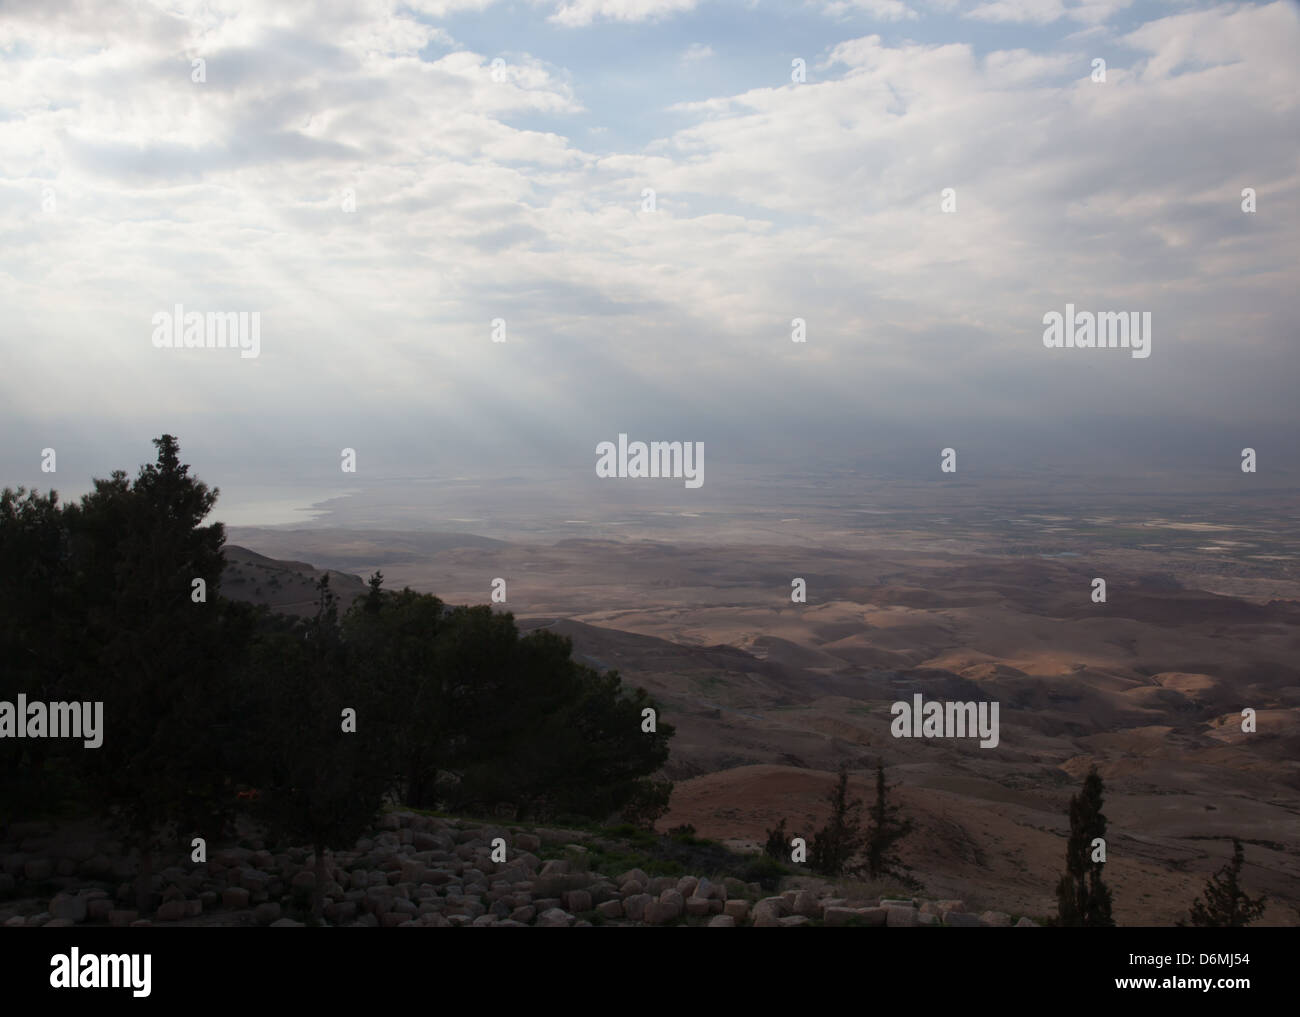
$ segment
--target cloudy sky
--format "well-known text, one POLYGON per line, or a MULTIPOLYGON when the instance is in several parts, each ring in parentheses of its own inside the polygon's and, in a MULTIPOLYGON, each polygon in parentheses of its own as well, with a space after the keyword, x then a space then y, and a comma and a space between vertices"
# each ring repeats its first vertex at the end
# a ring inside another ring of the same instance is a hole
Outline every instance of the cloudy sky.
POLYGON ((1261 469, 1296 466, 1300 416, 1300 20, 1294 0, 1228 4, 1111 0, 315 0, 83 3, 66 0, 0 1, 0 484, 52 485, 39 471, 40 449, 56 448, 60 490, 151 458, 150 436, 177 433, 188 461, 214 483, 336 475, 343 446, 376 476, 430 475, 454 468, 593 470, 595 443, 617 437, 705 441, 711 461, 838 462, 966 444, 986 463, 1116 463, 1137 474, 1156 461, 1232 469, 1243 445, 1259 448, 1261 469), (152 316, 180 304, 187 310, 260 312, 261 353, 154 348, 152 316), (1043 347, 1044 314, 1078 310, 1152 312, 1152 353, 1043 347), (791 319, 806 320, 807 343, 791 342, 791 319), (1256 212, 1243 212, 1243 188, 1254 188, 1256 212))

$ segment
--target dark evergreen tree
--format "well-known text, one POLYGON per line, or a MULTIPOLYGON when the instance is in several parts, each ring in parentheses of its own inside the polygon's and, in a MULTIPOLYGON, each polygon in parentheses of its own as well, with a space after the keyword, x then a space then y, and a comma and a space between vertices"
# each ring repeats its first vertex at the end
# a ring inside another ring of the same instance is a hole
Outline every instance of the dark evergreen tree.
POLYGON ((83 781, 142 856, 137 906, 149 911, 153 853, 161 845, 188 847, 192 836, 219 837, 234 805, 220 762, 232 747, 221 743, 220 732, 231 728, 217 716, 235 705, 223 686, 230 654, 237 651, 223 622, 219 591, 225 533, 220 523, 201 526, 219 494, 189 475, 189 466, 180 463, 176 438, 166 434, 155 440, 157 463, 144 466, 132 485, 119 470, 108 480, 96 480, 94 490, 68 511, 71 580, 82 608, 82 667, 73 671, 78 699, 104 702, 103 745, 79 752, 83 781), (195 600, 195 579, 205 583, 205 600, 195 600))
POLYGON ((634 814, 664 795, 665 789, 645 780, 665 763, 672 725, 657 723, 655 732, 642 731, 642 710, 655 706, 644 690, 624 688, 617 672, 599 673, 572 660, 570 640, 543 629, 518 639, 512 616, 481 607, 457 608, 448 615, 443 658, 445 672, 453 677, 446 704, 455 727, 451 768, 459 778, 449 798, 480 809, 499 803, 512 803, 518 817, 609 819, 631 807, 634 814))
POLYGON ((1103 861, 1094 861, 1094 840, 1105 838, 1107 822, 1102 811, 1104 785, 1094 765, 1085 779, 1081 793, 1072 797, 1069 810, 1071 830, 1067 848, 1067 873, 1062 875, 1057 887, 1058 909, 1057 926, 1111 927, 1115 924, 1111 916, 1111 892, 1102 879, 1103 861))
POLYGON ((599 820, 642 813, 650 824, 666 807, 672 784, 650 778, 668 759, 668 743, 674 732, 673 725, 657 720, 655 732, 643 730, 643 711, 658 708, 645 689, 625 687, 617 670, 601 673, 572 661, 570 640, 545 631, 532 634, 523 641, 530 644, 527 654, 542 652, 537 643, 546 646, 545 653, 566 663, 554 665, 570 670, 577 694, 552 711, 544 726, 531 728, 534 738, 530 754, 538 763, 538 779, 532 782, 531 800, 554 816, 590 817, 599 820), (658 808, 646 811, 649 803, 658 808))
POLYGON ((325 851, 350 848, 375 819, 392 779, 391 728, 382 721, 382 696, 355 676, 352 655, 342 638, 335 599, 325 573, 317 584, 318 604, 314 619, 280 623, 264 634, 254 655, 254 667, 267 681, 261 705, 264 711, 262 764, 257 785, 261 793, 254 812, 274 834, 293 842, 311 844, 315 858, 315 880, 312 911, 318 921, 322 916, 323 893, 328 878, 325 851))
POLYGON ((397 785, 407 803, 484 813, 506 805, 519 817, 622 818, 646 827, 665 810, 672 784, 651 777, 665 762, 672 725, 658 724, 655 732, 642 731, 642 711, 654 704, 643 690, 625 688, 616 672, 600 674, 573 661, 570 641, 544 629, 520 638, 512 615, 483 606, 447 608, 435 597, 406 590, 396 594, 380 593, 372 581, 371 596, 351 610, 343 626, 359 657, 361 667, 381 693, 384 717, 398 753, 397 785))
POLYGON ((809 850, 809 864, 814 871, 830 876, 839 876, 850 861, 863 847, 861 810, 863 802, 855 798, 851 800, 848 795, 848 772, 846 764, 840 764, 836 783, 828 797, 831 807, 831 815, 826 825, 815 834, 809 850))
POLYGON ((373 614, 378 612, 382 607, 384 592, 382 588, 383 580, 383 573, 377 570, 370 578, 368 582, 368 591, 364 606, 366 611, 373 614))
POLYGON ((1179 921, 1178 926, 1211 927, 1245 927, 1260 916, 1266 907, 1265 898, 1250 898, 1238 883, 1244 860, 1244 851, 1240 840, 1233 838, 1233 858, 1207 881, 1204 893, 1204 904, 1199 897, 1193 903, 1187 922, 1179 921))
MULTIPOLYGON (((55 492, 44 495, 21 488, 0 492, 0 700, 16 704, 19 693, 39 702, 68 700, 74 673, 82 667, 82 631, 76 617, 80 606, 70 585, 67 567, 70 541, 64 511, 55 492)), ((16 817, 57 809, 63 799, 75 792, 75 755, 82 747, 61 739, 6 738, 0 741, 0 817, 16 817)), ((25 724, 27 717, 15 717, 16 723, 25 724)))
POLYGON ((787 820, 783 817, 774 829, 766 830, 766 840, 764 848, 764 853, 775 860, 781 862, 788 862, 790 858, 789 838, 786 830, 787 820))
POLYGON ((902 868, 902 863, 896 852, 896 844, 911 832, 913 825, 911 819, 900 819, 901 807, 889 800, 889 793, 892 789, 886 783, 883 762, 878 760, 876 775, 876 798, 868 813, 869 823, 866 839, 865 857, 867 871, 873 879, 889 874, 899 875, 902 868))
POLYGON ((394 791, 403 802, 414 807, 429 808, 437 804, 437 783, 440 772, 450 766, 449 744, 454 736, 447 707, 448 679, 438 652, 444 606, 438 598, 406 589, 398 594, 382 591, 382 573, 371 576, 369 593, 355 603, 343 622, 343 634, 355 654, 357 673, 378 696, 371 721, 389 731, 394 791))
POLYGON ((385 592, 379 572, 342 622, 325 577, 314 619, 293 619, 219 596, 225 534, 220 524, 203 525, 217 498, 182 465, 175 437, 156 438, 157 462, 142 468, 134 483, 118 470, 75 505, 59 506, 56 495, 4 491, 0 498, 0 661, 0 691, 9 699, 103 701, 103 744, 95 750, 57 739, 5 739, 0 769, 17 777, 0 787, 0 815, 48 804, 40 775, 59 762, 71 793, 103 807, 141 854, 138 907, 149 911, 154 850, 163 846, 189 854, 191 837, 219 838, 226 830, 241 788, 259 789, 258 814, 275 834, 316 848, 318 900, 325 883, 324 849, 351 846, 389 792, 409 803, 478 810, 507 802, 519 816, 624 819, 650 827, 665 810, 673 785, 654 776, 666 760, 672 725, 643 728, 643 711, 655 705, 644 690, 625 688, 617 672, 599 673, 573 661, 570 641, 545 630, 520 638, 512 616, 483 607, 448 609, 430 594, 385 592), (343 730, 343 709, 356 710, 355 732, 343 730), (193 595, 201 578, 206 596, 193 595))
POLYGON ((672 781, 645 777, 635 780, 631 794, 623 807, 620 817, 624 822, 648 831, 653 832, 656 821, 668 810, 674 786, 672 781))

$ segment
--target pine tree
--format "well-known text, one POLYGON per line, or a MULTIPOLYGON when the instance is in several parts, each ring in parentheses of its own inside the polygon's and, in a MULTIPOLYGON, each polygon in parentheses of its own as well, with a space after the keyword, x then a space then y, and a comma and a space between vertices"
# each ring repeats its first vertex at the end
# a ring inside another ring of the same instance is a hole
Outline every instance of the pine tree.
POLYGON ((382 572, 377 570, 370 578, 368 582, 369 589, 364 602, 364 609, 371 614, 376 613, 382 609, 384 596, 382 586, 384 578, 382 572))
POLYGON ((188 474, 175 437, 165 434, 153 440, 158 462, 143 466, 133 485, 122 470, 94 481, 95 489, 66 511, 70 538, 68 569, 78 602, 80 658, 74 672, 83 699, 103 701, 105 730, 101 747, 80 754, 84 784, 141 854, 137 904, 142 912, 151 908, 152 853, 161 845, 189 844, 192 836, 218 837, 234 806, 222 764, 231 747, 221 741, 233 703, 224 682, 228 656, 238 648, 225 624, 218 591, 223 565, 224 529, 220 523, 201 525, 219 494, 188 474), (202 579, 206 598, 194 600, 195 581, 202 579))
POLYGON ((848 774, 846 765, 841 764, 836 784, 828 796, 832 811, 827 825, 815 835, 809 851, 809 864, 815 871, 831 876, 840 875, 852 857, 861 849, 863 842, 861 835, 862 822, 860 816, 862 801, 848 798, 848 774))
MULTIPOLYGON (((65 510, 52 490, 47 496, 19 487, 16 492, 7 488, 0 492, 0 701, 13 702, 20 692, 31 701, 56 701, 82 698, 76 678, 82 663, 81 626, 77 620, 78 601, 70 585, 66 565, 69 541, 65 510)), ((72 774, 83 747, 63 739, 23 738, 0 740, 0 816, 18 816, 51 808, 73 789, 72 774)))
POLYGON ((311 910, 316 920, 322 919, 324 887, 330 876, 324 852, 350 847, 373 821, 391 785, 394 767, 391 725, 384 724, 381 697, 356 666, 356 654, 343 640, 335 598, 326 572, 317 583, 317 612, 313 620, 275 621, 257 649, 254 665, 267 679, 260 721, 264 733, 258 785, 263 792, 254 813, 275 833, 295 843, 309 843, 314 851, 316 876, 311 910))
POLYGON ((644 777, 636 781, 628 801, 623 805, 620 817, 624 822, 649 832, 654 832, 655 824, 668 810, 674 786, 673 781, 644 777))
POLYGON ((1207 881, 1204 893, 1205 904, 1198 897, 1194 902, 1190 911, 1189 922, 1178 921, 1179 926, 1191 925, 1197 927, 1245 927, 1261 915, 1266 905, 1264 897, 1251 899, 1240 886, 1238 880, 1244 860, 1244 851, 1240 840, 1233 838, 1234 849, 1232 859, 1207 881))
POLYGON ((1070 807, 1071 832, 1067 846, 1067 873, 1062 876, 1057 885, 1058 911, 1057 926, 1111 927, 1115 924, 1111 916, 1111 893, 1102 880, 1101 873, 1104 861, 1094 861, 1093 841, 1105 838, 1107 821, 1101 811, 1104 785, 1094 765, 1085 779, 1081 794, 1072 797, 1070 807))
POLYGON ((889 788, 886 783, 882 760, 878 761, 876 779, 876 801, 869 811, 869 825, 866 841, 866 857, 867 867, 872 879, 887 874, 896 874, 902 864, 900 858, 894 853, 895 845, 911 831, 913 825, 911 819, 899 820, 900 806, 889 801, 889 788))
POLYGON ((766 831, 766 841, 764 849, 764 853, 775 860, 781 862, 789 861, 789 840, 786 828, 787 820, 783 817, 774 829, 766 831))

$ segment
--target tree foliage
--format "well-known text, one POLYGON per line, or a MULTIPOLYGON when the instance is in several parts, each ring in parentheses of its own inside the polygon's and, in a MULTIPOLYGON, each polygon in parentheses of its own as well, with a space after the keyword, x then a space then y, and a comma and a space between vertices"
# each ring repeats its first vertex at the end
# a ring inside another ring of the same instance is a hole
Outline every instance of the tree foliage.
POLYGON ((663 812, 670 784, 646 779, 665 763, 672 725, 660 724, 655 732, 641 732, 642 710, 653 705, 645 690, 624 688, 617 671, 601 674, 574 661, 570 640, 544 629, 520 637, 512 615, 481 606, 448 608, 434 596, 408 591, 385 595, 372 580, 371 593, 354 607, 343 625, 380 693, 380 710, 392 734, 398 757, 395 778, 407 803, 485 811, 505 805, 518 817, 608 817, 619 814, 644 824, 663 812))
POLYGON ((1233 858, 1207 881, 1203 894, 1204 902, 1199 897, 1193 902, 1187 922, 1179 921, 1180 926, 1189 925, 1195 927, 1245 927, 1262 914, 1266 906, 1265 898, 1251 898, 1240 886, 1239 879, 1244 860, 1244 850, 1239 839, 1233 838, 1233 858))
POLYGON ((1072 797, 1069 810, 1071 831, 1067 846, 1067 872, 1061 876, 1057 886, 1058 912, 1056 924, 1063 926, 1108 927, 1115 925, 1111 915, 1111 892, 1102 879, 1103 861, 1093 861, 1095 854, 1094 841, 1105 838, 1107 821, 1102 811, 1104 785, 1094 765, 1089 772, 1080 793, 1072 797))
POLYGON ((882 761, 878 761, 876 772, 876 799, 868 813, 869 824, 866 838, 865 857, 867 871, 874 879, 888 874, 900 875, 903 865, 896 849, 897 844, 912 831, 913 825, 911 819, 901 819, 901 807, 895 802, 891 802, 889 795, 892 788, 887 785, 882 761))
POLYGON ((254 671, 267 679, 260 702, 264 739, 252 756, 250 775, 260 792, 254 812, 276 836, 312 845, 318 864, 313 910, 319 919, 325 878, 324 851, 350 847, 375 818, 392 783, 394 745, 385 726, 378 690, 355 677, 355 648, 343 641, 336 603, 326 573, 318 583, 316 617, 268 625, 258 642, 254 658, 254 671))
POLYGON ((831 807, 831 815, 826 825, 815 834, 809 850, 809 865, 815 871, 830 876, 839 876, 864 845, 861 812, 863 803, 858 799, 850 799, 848 793, 848 773, 846 765, 841 764, 835 784, 828 797, 831 807))
POLYGON ((779 862, 787 862, 789 858, 789 840, 786 827, 788 821, 783 817, 774 829, 766 830, 766 839, 764 847, 764 854, 779 862))
MULTIPOLYGON (((56 491, 45 495, 22 489, 0 491, 0 662, 0 699, 15 704, 20 693, 34 701, 58 701, 66 698, 75 670, 81 667, 76 651, 79 634, 74 611, 75 600, 67 567, 69 534, 56 491)), ((62 800, 75 789, 70 773, 71 747, 58 739, 5 739, 0 764, 0 815, 19 815, 62 800)))
POLYGON ((101 805, 143 854, 141 907, 147 907, 151 853, 158 845, 186 846, 193 836, 217 837, 228 830, 241 788, 259 788, 257 818, 273 833, 324 849, 350 845, 387 798, 419 806, 486 812, 504 806, 521 818, 623 819, 649 826, 665 811, 672 784, 654 777, 666 761, 672 725, 642 730, 642 712, 655 705, 644 690, 626 688, 617 672, 600 673, 573 660, 570 641, 544 629, 521 636, 511 615, 480 606, 447 608, 435 595, 384 591, 382 573, 372 575, 368 592, 343 613, 324 576, 314 617, 296 620, 220 596, 225 536, 221 523, 205 523, 219 495, 191 475, 173 436, 155 438, 157 457, 132 481, 119 469, 75 504, 61 505, 56 494, 4 489, 0 498, 0 698, 103 703, 103 743, 95 750, 61 739, 5 739, 0 746, 0 814, 10 817, 43 812, 61 795, 101 805), (342 728, 344 709, 355 711, 355 731, 342 728), (201 579, 207 596, 194 595, 201 579))

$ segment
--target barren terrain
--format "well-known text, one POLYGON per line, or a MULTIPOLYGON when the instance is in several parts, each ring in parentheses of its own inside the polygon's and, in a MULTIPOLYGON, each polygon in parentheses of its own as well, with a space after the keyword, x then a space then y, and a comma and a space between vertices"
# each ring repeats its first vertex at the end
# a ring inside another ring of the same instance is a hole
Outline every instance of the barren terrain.
MULTIPOLYGON (((1054 913, 1054 883, 1063 869, 1068 800, 1094 762, 1107 783, 1108 875, 1120 924, 1169 924, 1180 918, 1239 836, 1246 844, 1245 886, 1271 900, 1261 924, 1300 924, 1300 590, 1286 533, 1276 538, 1287 550, 1263 563, 1232 541, 1233 527, 1165 518, 1132 539, 1104 540, 1104 528, 1057 523, 1053 553, 988 533, 1011 526, 937 524, 915 519, 811 535, 807 523, 761 537, 755 527, 737 523, 734 543, 691 523, 672 539, 565 538, 510 541, 446 532, 232 527, 231 542, 342 573, 333 584, 349 597, 362 591, 361 577, 382 568, 386 586, 432 591, 449 603, 487 603, 494 577, 507 579, 507 608, 525 630, 546 625, 570 637, 579 658, 653 692, 676 731, 667 773, 678 783, 663 827, 691 823, 701 835, 755 848, 783 816, 793 833, 811 834, 825 817, 824 799, 840 761, 849 762, 859 798, 872 800, 871 771, 879 757, 915 825, 902 854, 927 893, 991 902, 1035 916, 1054 913), (998 702, 1001 743, 981 749, 977 739, 893 738, 890 705, 919 693, 929 700, 998 702), (795 577, 807 581, 807 603, 790 601, 795 577), (1106 603, 1091 600, 1094 577, 1107 580, 1106 603), (1256 732, 1242 731, 1242 710, 1256 711, 1256 732)), ((292 610, 310 609, 313 570, 299 565, 266 600, 292 610)), ((232 551, 235 596, 269 566, 242 551, 232 551)))

